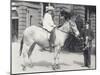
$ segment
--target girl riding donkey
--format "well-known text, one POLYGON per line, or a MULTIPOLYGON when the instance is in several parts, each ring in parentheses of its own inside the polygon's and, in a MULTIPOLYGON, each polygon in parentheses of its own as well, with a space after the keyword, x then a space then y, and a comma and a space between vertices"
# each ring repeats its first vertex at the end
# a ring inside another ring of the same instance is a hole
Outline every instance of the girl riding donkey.
MULTIPOLYGON (((55 25, 52 17, 53 15, 54 8, 51 6, 50 7, 50 3, 49 6, 46 7, 46 12, 43 19, 43 28, 51 34, 48 34, 48 37, 50 45, 52 44, 50 43, 54 40, 52 40, 53 36, 52 38, 54 30, 54 28, 58 25, 55 25)), ((48 51, 52 52, 52 49, 51 49, 48 51)))
MULTIPOLYGON (((31 61, 30 57, 32 53, 32 51, 33 51, 36 44, 40 46, 45 49, 48 48, 50 48, 51 50, 51 46, 52 47, 50 44, 54 44, 53 45, 54 48, 53 47, 52 49, 54 49, 54 57, 54 61, 52 65, 53 65, 52 67, 54 70, 60 68, 59 65, 59 56, 61 49, 63 46, 66 39, 68 38, 69 32, 74 32, 76 37, 80 36, 79 35, 79 32, 75 23, 70 20, 71 18, 71 14, 65 11, 64 12, 66 13, 61 13, 65 20, 65 23, 59 28, 55 27, 55 25, 54 24, 55 23, 52 23, 49 24, 51 25, 52 29, 51 30, 51 32, 53 28, 55 29, 54 30, 53 34, 51 36, 53 36, 52 41, 53 42, 49 43, 50 42, 48 36, 49 35, 51 34, 50 33, 44 29, 36 26, 37 25, 33 25, 27 28, 26 29, 23 34, 22 40, 21 40, 20 55, 22 55, 23 59, 23 64, 22 62, 23 66, 22 65, 23 69, 25 69, 27 65, 28 64, 26 63, 31 61), (28 47, 25 49, 22 47, 24 46, 28 47), (53 27, 52 26, 52 24, 53 24, 54 26, 54 27, 53 27)), ((46 28, 49 30, 50 28, 46 28)), ((48 15, 50 16, 49 13, 48 15)), ((49 7, 48 9, 50 9, 49 7)))

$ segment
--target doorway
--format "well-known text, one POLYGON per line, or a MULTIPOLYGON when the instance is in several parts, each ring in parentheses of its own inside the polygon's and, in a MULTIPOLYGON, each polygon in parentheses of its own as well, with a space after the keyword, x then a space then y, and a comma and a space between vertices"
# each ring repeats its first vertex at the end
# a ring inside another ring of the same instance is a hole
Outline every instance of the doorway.
POLYGON ((18 15, 16 10, 12 10, 12 14, 11 25, 11 37, 13 42, 15 42, 18 38, 18 15))

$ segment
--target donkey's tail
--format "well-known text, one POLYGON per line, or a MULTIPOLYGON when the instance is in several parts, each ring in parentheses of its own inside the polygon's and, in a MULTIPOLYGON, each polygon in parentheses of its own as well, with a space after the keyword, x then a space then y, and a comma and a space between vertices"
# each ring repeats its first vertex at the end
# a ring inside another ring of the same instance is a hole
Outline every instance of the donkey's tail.
POLYGON ((23 43, 24 36, 23 36, 21 41, 20 44, 20 55, 21 57, 23 46, 24 41, 23 43))
POLYGON ((28 59, 30 57, 35 47, 36 43, 34 42, 30 47, 28 53, 28 59))

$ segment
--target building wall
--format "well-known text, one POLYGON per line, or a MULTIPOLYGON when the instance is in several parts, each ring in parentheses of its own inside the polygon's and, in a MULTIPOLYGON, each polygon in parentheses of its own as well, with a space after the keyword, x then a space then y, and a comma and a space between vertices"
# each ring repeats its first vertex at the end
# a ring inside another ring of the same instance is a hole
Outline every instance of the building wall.
POLYGON ((78 16, 79 14, 82 19, 84 24, 85 24, 85 6, 79 5, 73 5, 73 9, 74 13, 78 16))
POLYGON ((35 3, 23 2, 16 2, 16 4, 15 4, 17 7, 17 9, 16 9, 18 13, 19 24, 17 25, 19 25, 18 28, 18 37, 20 40, 21 36, 22 38, 23 32, 28 26, 35 25, 40 26, 39 21, 40 23, 41 17, 41 8, 40 3, 37 3, 33 2, 35 3))
POLYGON ((94 39, 92 41, 92 53, 95 53, 96 49, 95 51, 96 45, 95 47, 96 41, 96 13, 92 12, 90 15, 91 28, 93 32, 94 36, 94 39))
POLYGON ((27 17, 26 16, 27 13, 26 8, 28 7, 23 6, 19 6, 18 9, 19 22, 18 31, 18 36, 19 38, 22 37, 23 31, 26 27, 26 21, 27 17))

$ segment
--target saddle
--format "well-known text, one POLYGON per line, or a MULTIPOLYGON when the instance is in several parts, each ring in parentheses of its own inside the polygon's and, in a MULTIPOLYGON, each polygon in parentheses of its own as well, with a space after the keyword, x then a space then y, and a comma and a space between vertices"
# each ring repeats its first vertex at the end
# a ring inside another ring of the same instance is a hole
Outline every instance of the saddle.
POLYGON ((48 40, 50 44, 51 48, 54 44, 55 40, 56 37, 55 32, 56 27, 53 28, 51 32, 46 29, 42 27, 41 28, 51 34, 49 35, 48 36, 48 40))
POLYGON ((44 28, 43 29, 49 33, 50 33, 49 40, 51 42, 53 42, 55 39, 54 40, 55 36, 55 27, 54 27, 51 32, 44 28))

